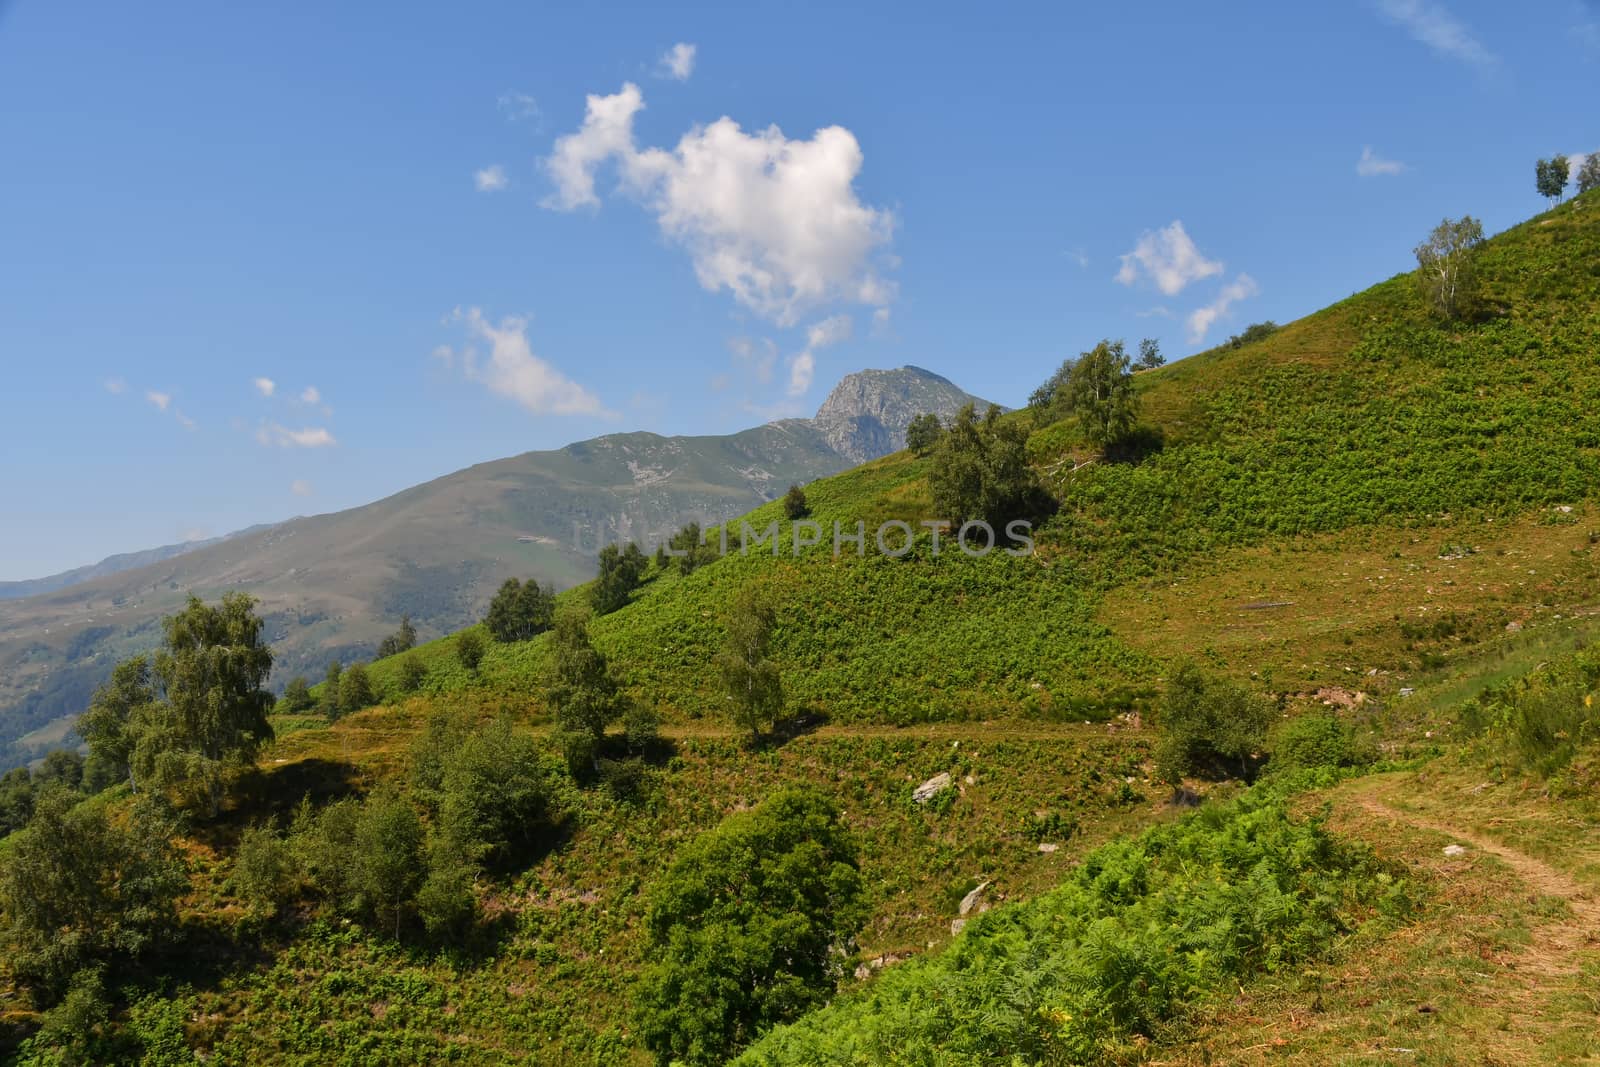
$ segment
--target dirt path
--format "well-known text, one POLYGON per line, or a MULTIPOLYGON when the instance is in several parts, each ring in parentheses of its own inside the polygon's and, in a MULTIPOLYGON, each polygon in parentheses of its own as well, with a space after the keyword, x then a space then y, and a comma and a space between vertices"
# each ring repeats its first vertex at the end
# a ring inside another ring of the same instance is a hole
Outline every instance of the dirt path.
POLYGON ((1579 971, 1583 952, 1600 950, 1600 893, 1544 861, 1491 838, 1437 819, 1393 807, 1370 792, 1359 792, 1353 798, 1362 810, 1376 817, 1447 836, 1503 862, 1534 894, 1564 899, 1571 910, 1567 915, 1539 924, 1531 929, 1531 943, 1515 957, 1515 970, 1540 980, 1566 980, 1579 971))

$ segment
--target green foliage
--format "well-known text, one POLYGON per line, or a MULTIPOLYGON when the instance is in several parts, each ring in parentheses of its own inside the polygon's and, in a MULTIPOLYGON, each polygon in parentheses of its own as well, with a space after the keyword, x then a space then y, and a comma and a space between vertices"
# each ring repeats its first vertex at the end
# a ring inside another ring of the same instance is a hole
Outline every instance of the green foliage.
POLYGON ((1356 913, 1389 903, 1404 891, 1363 850, 1338 842, 1316 822, 1292 822, 1284 801, 1258 788, 1228 806, 1204 809, 1179 822, 1101 847, 1088 856, 1067 883, 1025 904, 997 909, 974 918, 951 947, 935 957, 898 963, 861 992, 848 995, 794 1025, 775 1030, 734 1062, 745 1067, 853 1067, 860 1064, 931 1064, 960 1067, 1005 1063, 1093 1063, 1124 1059, 1158 1027, 1200 999, 1233 988, 1251 972, 1286 968, 1315 957, 1352 926, 1356 913))
POLYGON ((1352 725, 1330 714, 1319 712, 1309 712, 1277 725, 1271 731, 1265 746, 1270 755, 1269 768, 1274 775, 1295 771, 1328 768, 1339 769, 1371 765, 1377 758, 1376 746, 1370 738, 1360 735, 1352 725))
POLYGON ((1457 220, 1444 219, 1414 251, 1418 262, 1418 281, 1426 301, 1445 320, 1465 319, 1475 313, 1479 300, 1479 285, 1475 254, 1485 239, 1481 223, 1469 215, 1457 220))
POLYGON ((418 655, 412 653, 407 655, 401 660, 397 682, 400 693, 413 693, 419 690, 426 680, 428 672, 427 666, 418 655))
POLYGON ((567 610, 558 615, 551 645, 551 663, 547 697, 559 731, 567 737, 566 756, 575 775, 594 770, 594 745, 603 736, 607 726, 621 717, 626 706, 604 655, 595 649, 590 639, 587 618, 580 610, 567 610))
POLYGON ((809 514, 809 509, 803 489, 797 484, 792 484, 786 492, 783 498, 783 509, 785 517, 791 520, 795 520, 803 518, 809 514))
POLYGON ((776 614, 775 607, 760 589, 745 586, 738 594, 729 608, 724 646, 716 658, 716 666, 724 686, 730 717, 737 727, 749 732, 753 744, 759 743, 762 728, 771 727, 783 710, 784 698, 780 670, 767 655, 776 614))
POLYGON ((811 791, 796 788, 777 793, 749 812, 734 815, 686 847, 651 892, 647 915, 650 967, 643 980, 638 1011, 641 1035, 660 1063, 719 1064, 769 1027, 825 1002, 851 962, 854 935, 864 921, 863 889, 855 844, 830 801, 811 791))
POLYGON ((509 869, 527 861, 561 818, 553 772, 530 736, 514 729, 509 719, 498 718, 479 731, 468 733, 444 760, 437 820, 441 836, 457 856, 496 868, 509 869))
POLYGON ((1600 699, 1594 692, 1600 685, 1600 653, 1586 649, 1546 663, 1523 677, 1486 689, 1460 709, 1459 724, 1468 735, 1486 735, 1497 752, 1514 766, 1545 779, 1560 774, 1580 755, 1600 742, 1600 699))
POLYGON ((1576 177, 1576 182, 1579 195, 1600 187, 1600 152, 1592 152, 1586 155, 1576 177))
POLYGON ((616 544, 608 544, 601 549, 598 560, 599 568, 597 578, 590 588, 590 602, 596 614, 607 614, 626 605, 633 590, 639 586, 648 562, 635 542, 630 542, 620 549, 616 544))
POLYGON ((477 672, 484 655, 484 647, 482 639, 475 630, 466 630, 457 637, 455 644, 456 659, 469 672, 477 672))
POLYGON ((430 937, 440 941, 457 941, 473 923, 477 914, 477 901, 473 891, 474 867, 447 846, 436 843, 429 853, 426 876, 416 894, 415 905, 417 913, 430 937))
POLYGON ((90 747, 90 778, 98 787, 124 780, 135 786, 132 764, 133 753, 139 731, 155 714, 156 697, 148 659, 138 656, 118 664, 114 669, 110 680, 96 691, 87 710, 76 720, 75 729, 90 747))
POLYGON ((12 973, 45 1004, 60 996, 74 972, 94 964, 121 965, 135 958, 176 925, 175 899, 188 886, 184 865, 171 843, 177 827, 148 800, 137 800, 126 822, 113 823, 103 803, 78 803, 78 796, 58 786, 40 794, 30 825, 13 836, 0 875, 0 936, 12 973))
POLYGON ((1552 158, 1538 160, 1536 164, 1536 187, 1539 195, 1553 201, 1559 201, 1563 195, 1570 173, 1569 159, 1564 155, 1558 154, 1552 158))
POLYGON ((406 799, 395 793, 382 793, 366 800, 355 825, 354 842, 358 883, 368 906, 381 926, 392 929, 396 939, 400 936, 402 924, 426 875, 423 826, 415 810, 406 799))
POLYGON ((1133 431, 1138 419, 1139 401, 1133 387, 1129 358, 1121 341, 1103 340, 1072 363, 1063 388, 1054 398, 1057 408, 1075 416, 1084 438, 1092 446, 1104 449, 1117 445, 1133 431))
POLYGON ((17 767, 5 773, 0 779, 0 838, 24 827, 33 815, 35 798, 33 777, 27 767, 17 767))
POLYGON ((297 675, 288 682, 275 710, 280 714, 301 714, 312 710, 316 705, 315 699, 312 695, 308 681, 303 675, 297 675))
POLYGON ((1263 322, 1251 324, 1240 333, 1229 337, 1221 347, 1231 350, 1236 349, 1264 340, 1277 332, 1281 328, 1274 322, 1269 320, 1263 322))
POLYGON ((687 524, 669 538, 667 544, 667 557, 676 559, 676 567, 680 575, 688 575, 701 566, 714 561, 718 558, 718 551, 715 546, 703 543, 703 533, 698 523, 692 522, 687 524))
POLYGON ((344 669, 338 687, 338 705, 341 716, 356 713, 374 705, 379 701, 365 664, 357 662, 344 669))
POLYGON ((512 577, 504 582, 492 600, 484 621, 485 627, 494 640, 504 643, 525 641, 548 629, 552 622, 554 607, 554 591, 533 579, 523 582, 512 577))
POLYGON ((644 704, 630 703, 622 717, 622 722, 625 741, 629 750, 637 755, 649 750, 658 740, 661 720, 654 710, 644 704))
POLYGON ((1027 431, 1016 421, 1002 421, 994 407, 979 421, 971 403, 962 408, 933 451, 933 469, 929 478, 934 511, 957 527, 970 520, 987 522, 998 533, 1009 521, 1035 514, 1040 510, 1039 484, 1027 459, 1027 431))
POLYGON ((913 417, 907 427, 906 436, 907 447, 917 456, 926 456, 932 452, 944 432, 943 424, 937 415, 932 413, 923 413, 913 417))
POLYGON ((231 887, 256 915, 270 917, 298 893, 301 878, 298 860, 290 846, 271 826, 249 826, 242 832, 233 857, 233 872, 230 879, 231 887))
POLYGON ((1136 365, 1142 370, 1153 370, 1165 364, 1166 360, 1160 349, 1159 342, 1153 338, 1143 338, 1139 343, 1139 354, 1136 365))
POLYGON ((412 649, 416 645, 417 634, 409 614, 403 616, 400 626, 397 631, 384 639, 379 646, 376 657, 381 659, 402 654, 412 649))
POLYGON ((319 709, 330 722, 338 719, 341 715, 341 707, 340 692, 343 668, 341 663, 336 660, 329 663, 322 682, 319 700, 319 709))
POLYGON ((1271 703, 1224 680, 1208 678, 1193 664, 1185 664, 1173 672, 1156 722, 1161 737, 1156 754, 1157 773, 1163 780, 1174 783, 1191 774, 1215 775, 1237 773, 1241 778, 1250 776, 1252 758, 1264 750, 1268 730, 1275 717, 1271 703))
POLYGON ((40 1030, 23 1046, 24 1062, 84 1065, 108 1062, 113 1051, 108 1042, 111 1008, 105 993, 102 972, 99 967, 87 967, 72 975, 66 995, 59 1004, 44 1014, 40 1030))

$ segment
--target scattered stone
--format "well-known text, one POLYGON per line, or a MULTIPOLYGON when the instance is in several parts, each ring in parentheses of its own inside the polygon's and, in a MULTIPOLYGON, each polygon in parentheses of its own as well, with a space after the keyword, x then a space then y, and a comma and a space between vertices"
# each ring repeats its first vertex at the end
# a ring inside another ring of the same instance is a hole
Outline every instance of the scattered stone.
POLYGON ((1451 844, 1444 847, 1443 851, 1445 856, 1450 857, 1457 857, 1466 853, 1468 849, 1458 844, 1451 844))
POLYGON ((952 786, 952 776, 947 772, 943 772, 925 781, 914 790, 913 797, 914 801, 919 804, 925 804, 935 796, 952 786))
POLYGON ((966 916, 980 903, 983 893, 991 883, 986 880, 963 897, 958 909, 960 916, 966 916))
POLYGON ((1513 633, 1520 632, 1523 628, 1523 624, 1519 621, 1513 620, 1505 625, 1505 632, 1513 633))
POLYGON ((1415 691, 1413 687, 1403 687, 1398 690, 1398 695, 1403 698, 1412 696, 1415 691))
POLYGON ((975 784, 975 778, 972 774, 967 774, 964 779, 965 784, 970 785, 975 784))
POLYGON ((956 918, 951 921, 950 931, 952 935, 957 935, 963 930, 967 922, 965 918, 956 918))
POLYGON ((1040 842, 1037 848, 1037 852, 1047 854, 1054 853, 1058 850, 1059 845, 1055 843, 1050 843, 1040 842))

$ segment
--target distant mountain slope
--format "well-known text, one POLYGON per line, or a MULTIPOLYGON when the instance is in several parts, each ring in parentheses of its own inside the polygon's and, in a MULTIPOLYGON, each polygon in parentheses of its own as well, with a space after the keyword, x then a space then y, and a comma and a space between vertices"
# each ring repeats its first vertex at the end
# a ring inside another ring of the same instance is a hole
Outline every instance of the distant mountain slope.
POLYGON ((116 660, 156 643, 161 617, 177 609, 190 591, 208 598, 236 588, 257 596, 278 656, 277 682, 299 673, 318 674, 329 659, 366 657, 407 612, 425 637, 448 632, 477 619, 501 581, 531 574, 564 588, 590 577, 599 545, 619 538, 652 542, 690 519, 708 524, 746 511, 785 490, 903 446, 906 423, 921 410, 949 416, 967 402, 986 404, 936 374, 908 367, 850 375, 840 382, 815 419, 788 419, 725 436, 668 437, 642 432, 609 435, 553 450, 482 463, 353 510, 283 522, 51 592, 0 604, 0 747, 59 716, 77 713, 116 660))
POLYGON ((0 582, 0 600, 20 599, 50 593, 95 579, 163 561, 184 553, 211 546, 229 538, 258 531, 266 527, 256 526, 242 531, 217 537, 187 541, 144 550, 112 555, 98 562, 39 578, 0 582))

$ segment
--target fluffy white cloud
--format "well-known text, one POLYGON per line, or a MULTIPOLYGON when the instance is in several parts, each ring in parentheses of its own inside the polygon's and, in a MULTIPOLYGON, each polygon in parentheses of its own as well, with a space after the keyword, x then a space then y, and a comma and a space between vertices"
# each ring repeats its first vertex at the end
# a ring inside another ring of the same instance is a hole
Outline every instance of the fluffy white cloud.
POLYGON ((1383 158, 1377 155, 1370 146, 1365 146, 1356 165, 1356 172, 1360 177, 1392 176, 1402 174, 1407 168, 1404 163, 1383 158))
POLYGON ((639 88, 630 82, 612 96, 589 95, 582 128, 559 139, 545 165, 557 187, 544 205, 566 210, 599 204, 594 179, 600 165, 615 159, 624 188, 654 212, 662 232, 689 251, 700 284, 709 291, 729 290, 740 303, 784 326, 793 325, 806 310, 835 300, 883 307, 892 301, 895 287, 877 274, 872 254, 892 238, 892 213, 862 204, 853 187, 864 157, 852 132, 836 125, 819 130, 808 140, 789 139, 775 126, 750 134, 728 117, 690 130, 673 149, 635 147, 632 120, 645 105, 639 88))
POLYGON ((257 431, 257 441, 263 445, 275 445, 281 447, 291 447, 310 448, 329 447, 337 444, 337 440, 329 430, 319 427, 308 427, 296 430, 288 428, 276 423, 264 423, 257 431))
POLYGON ((697 47, 690 43, 677 43, 661 57, 660 68, 663 75, 681 81, 686 81, 692 74, 695 62, 697 47))
POLYGON ((506 189, 509 185, 509 178, 504 166, 495 164, 474 172, 474 181, 476 189, 481 192, 494 192, 506 189))
POLYGON ((276 384, 272 379, 264 377, 257 377, 252 380, 252 385, 261 396, 270 398, 274 395, 276 388, 276 384))
POLYGON ((312 495, 314 491, 312 485, 307 481, 302 479, 298 479, 291 482, 290 489, 294 495, 302 497, 308 497, 312 495))
POLYGON ((806 332, 807 342, 805 349, 790 359, 787 392, 790 397, 798 397, 807 392, 813 383, 815 372, 815 351, 834 345, 850 338, 853 332, 853 321, 849 316, 840 314, 824 319, 812 325, 806 332))
POLYGON ((1204 257, 1187 233, 1181 221, 1175 220, 1167 228, 1143 233, 1132 251, 1120 257, 1122 265, 1114 279, 1123 285, 1133 285, 1142 275, 1152 281, 1162 293, 1171 296, 1181 292, 1187 285, 1222 272, 1225 266, 1221 263, 1204 257))
POLYGON ((1229 310, 1234 303, 1257 295, 1260 291, 1257 283, 1247 274, 1240 273, 1234 281, 1226 285, 1213 302, 1194 311, 1188 316, 1187 324, 1190 343, 1196 343, 1202 341, 1212 325, 1229 310))
POLYGON ((147 400, 159 410, 163 412, 168 411, 171 404, 172 398, 170 394, 154 390, 147 390, 145 394, 147 400))
POLYGON ((1413 38, 1439 54, 1486 70, 1498 66, 1498 57, 1477 40, 1470 30, 1442 5, 1424 0, 1379 0, 1379 8, 1390 20, 1405 29, 1413 38))
POLYGON ((497 323, 490 322, 477 307, 457 310, 449 318, 464 324, 469 337, 488 346, 487 358, 481 358, 476 348, 469 344, 459 354, 460 362, 467 377, 512 400, 535 414, 580 415, 608 414, 592 392, 568 378, 550 363, 533 353, 527 334, 527 318, 507 315, 497 323))

